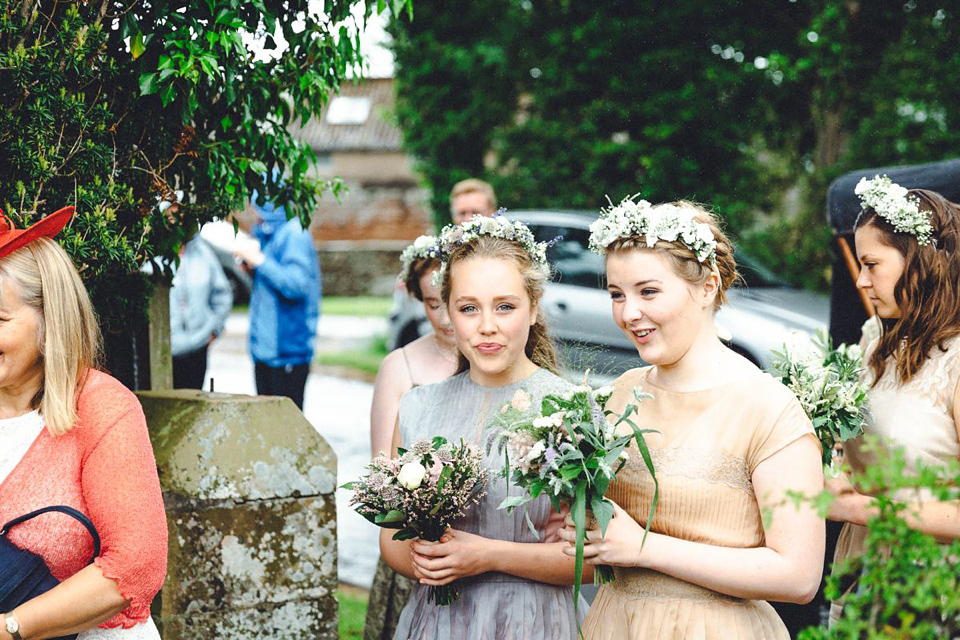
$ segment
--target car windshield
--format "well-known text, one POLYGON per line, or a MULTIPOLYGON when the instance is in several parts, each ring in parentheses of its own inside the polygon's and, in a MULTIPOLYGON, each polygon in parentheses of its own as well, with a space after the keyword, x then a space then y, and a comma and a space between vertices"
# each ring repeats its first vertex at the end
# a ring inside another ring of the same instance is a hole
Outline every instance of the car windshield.
POLYGON ((558 283, 591 288, 605 288, 605 267, 603 257, 589 250, 589 229, 571 226, 530 224, 530 228, 538 241, 552 243, 547 249, 547 259, 554 271, 553 280, 558 283))
MULTIPOLYGON (((526 221, 538 241, 552 243, 547 250, 547 258, 554 270, 553 281, 562 284, 584 287, 605 289, 606 285, 605 280, 605 267, 603 257, 589 250, 589 230, 585 224, 569 224, 526 221)), ((737 248, 736 253, 737 266, 742 278, 738 285, 750 288, 780 288, 790 286, 754 257, 737 248)))

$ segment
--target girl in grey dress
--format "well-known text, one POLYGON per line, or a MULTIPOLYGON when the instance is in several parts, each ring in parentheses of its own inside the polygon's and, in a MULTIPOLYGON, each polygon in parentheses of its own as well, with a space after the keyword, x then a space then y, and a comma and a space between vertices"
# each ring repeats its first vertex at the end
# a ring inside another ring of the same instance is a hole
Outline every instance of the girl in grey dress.
MULTIPOLYGON (((535 408, 545 393, 562 393, 572 386, 554 374, 556 358, 537 307, 548 271, 542 249, 526 228, 502 221, 483 229, 476 219, 456 227, 448 227, 441 236, 445 249, 441 291, 448 308, 461 355, 460 372, 448 380, 411 389, 401 401, 393 448, 426 437, 442 436, 453 442, 463 439, 484 450, 491 417, 521 389, 530 394, 535 408)), ((531 532, 521 512, 511 515, 497 508, 505 496, 521 492, 497 474, 503 462, 495 450, 486 454, 485 463, 491 470, 486 496, 437 543, 422 541, 392 541, 390 529, 381 531, 381 553, 392 568, 419 581, 400 617, 394 639, 531 640, 575 639, 578 630, 572 599, 573 561, 560 550, 564 545, 555 534, 563 522, 543 498, 527 505, 537 536, 531 532), (428 586, 447 584, 455 580, 461 599, 446 607, 428 601, 428 586)))

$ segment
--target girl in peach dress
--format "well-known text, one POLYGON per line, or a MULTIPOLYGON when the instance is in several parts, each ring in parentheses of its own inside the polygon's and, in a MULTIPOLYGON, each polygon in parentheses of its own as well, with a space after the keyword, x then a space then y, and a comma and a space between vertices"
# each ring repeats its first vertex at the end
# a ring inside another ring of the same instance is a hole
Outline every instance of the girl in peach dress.
MULTIPOLYGON (((789 390, 720 341, 712 318, 737 276, 732 247, 711 214, 687 202, 659 205, 627 200, 607 211, 591 226, 591 247, 605 255, 614 320, 634 343, 642 360, 650 364, 627 372, 614 383, 615 391, 608 407, 619 413, 638 391, 648 393, 634 418, 637 426, 658 431, 646 435, 659 483, 659 502, 644 543, 644 529, 653 497, 653 483, 634 446, 628 463, 606 494, 615 504, 615 514, 604 535, 594 527, 587 531, 585 561, 613 565, 617 579, 601 587, 584 624, 584 636, 592 640, 708 640, 789 639, 786 627, 766 600, 805 603, 815 595, 820 582, 825 533, 823 520, 804 502, 799 507, 785 497, 790 491, 816 495, 823 487, 819 442, 797 399, 789 390)), ((575 539, 571 519, 560 537, 575 539)))

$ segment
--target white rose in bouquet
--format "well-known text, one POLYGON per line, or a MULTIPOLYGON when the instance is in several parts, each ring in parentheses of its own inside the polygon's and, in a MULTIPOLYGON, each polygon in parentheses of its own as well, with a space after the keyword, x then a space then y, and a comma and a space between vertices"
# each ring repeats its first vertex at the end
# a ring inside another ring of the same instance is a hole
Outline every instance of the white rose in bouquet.
POLYGON ((424 466, 418 462, 410 462, 403 465, 397 476, 398 482, 407 489, 412 490, 418 488, 424 480, 426 474, 426 470, 424 466))

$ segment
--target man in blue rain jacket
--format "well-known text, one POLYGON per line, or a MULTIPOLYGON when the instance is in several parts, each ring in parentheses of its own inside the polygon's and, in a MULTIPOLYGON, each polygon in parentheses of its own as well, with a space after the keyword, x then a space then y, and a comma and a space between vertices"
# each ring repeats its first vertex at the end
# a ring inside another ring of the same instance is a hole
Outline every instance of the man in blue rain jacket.
POLYGON ((259 247, 249 246, 235 251, 253 273, 253 285, 249 307, 250 329, 250 348, 255 367, 256 386, 258 395, 278 395, 290 397, 302 411, 305 385, 313 356, 321 293, 321 276, 317 256, 310 233, 303 228, 298 218, 287 219, 285 210, 269 202, 259 206, 255 193, 252 201, 259 220, 253 232, 260 242, 259 247))

